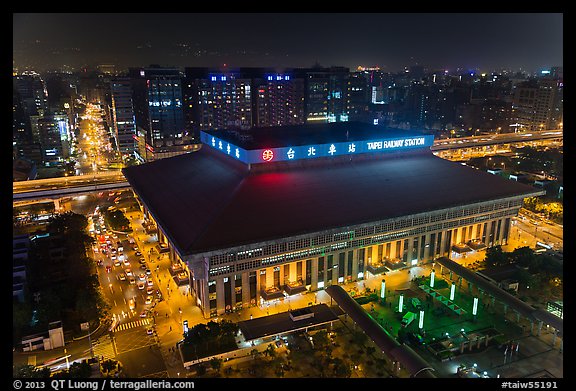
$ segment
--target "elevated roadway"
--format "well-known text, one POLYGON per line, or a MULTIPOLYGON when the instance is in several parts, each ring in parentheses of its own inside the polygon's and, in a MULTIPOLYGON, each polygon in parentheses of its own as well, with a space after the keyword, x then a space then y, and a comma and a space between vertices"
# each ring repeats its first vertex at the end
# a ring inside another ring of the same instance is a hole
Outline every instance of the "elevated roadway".
MULTIPOLYGON (((125 189, 131 187, 120 170, 98 172, 88 175, 44 179, 25 181, 13 182, 13 201, 15 205, 22 201, 30 201, 46 199, 56 199, 61 197, 81 195, 96 191, 125 189)), ((564 138, 562 130, 548 130, 535 132, 509 133, 435 140, 431 152, 470 148, 478 148, 490 146, 560 139, 564 138)))

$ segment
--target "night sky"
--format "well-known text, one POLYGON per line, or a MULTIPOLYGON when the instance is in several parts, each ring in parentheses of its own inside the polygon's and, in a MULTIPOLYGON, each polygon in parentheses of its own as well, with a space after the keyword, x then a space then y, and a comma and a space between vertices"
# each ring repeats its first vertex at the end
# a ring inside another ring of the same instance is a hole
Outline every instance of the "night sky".
POLYGON ((430 69, 475 69, 486 71, 505 69, 532 71, 563 65, 563 15, 559 13, 282 13, 235 13, 225 14, 191 13, 171 14, 167 13, 57 14, 15 13, 13 17, 13 66, 20 70, 33 69, 40 71, 58 69, 65 65, 74 68, 114 63, 119 68, 157 64, 163 66, 230 66, 308 67, 318 63, 323 66, 344 66, 354 69, 358 66, 378 66, 386 71, 395 72, 411 65, 422 65, 430 69))

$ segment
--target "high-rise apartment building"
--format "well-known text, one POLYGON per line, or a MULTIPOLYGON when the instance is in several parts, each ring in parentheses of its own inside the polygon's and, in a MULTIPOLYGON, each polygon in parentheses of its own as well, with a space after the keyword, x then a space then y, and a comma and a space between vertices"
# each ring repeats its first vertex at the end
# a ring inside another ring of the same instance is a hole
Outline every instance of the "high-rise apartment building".
POLYGON ((195 130, 238 128, 248 129, 253 126, 252 105, 252 80, 248 77, 244 77, 240 72, 232 71, 218 71, 205 68, 186 68, 187 98, 187 106, 190 110, 192 123, 195 130))
POLYGON ((267 74, 264 79, 255 79, 255 102, 254 123, 256 127, 262 127, 296 125, 304 123, 304 79, 294 77, 292 73, 284 74, 267 74))
POLYGON ((546 78, 529 80, 519 84, 513 88, 512 114, 512 127, 516 132, 554 129, 558 128, 559 113, 557 109, 561 83, 557 80, 546 78))
POLYGON ((14 85, 20 96, 26 115, 44 115, 48 110, 48 94, 44 80, 40 76, 40 75, 34 72, 25 72, 14 77, 14 85))

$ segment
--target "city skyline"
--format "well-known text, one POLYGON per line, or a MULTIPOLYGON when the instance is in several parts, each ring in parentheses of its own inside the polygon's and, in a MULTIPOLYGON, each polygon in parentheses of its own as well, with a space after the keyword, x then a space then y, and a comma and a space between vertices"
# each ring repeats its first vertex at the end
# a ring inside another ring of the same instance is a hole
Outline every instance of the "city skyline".
POLYGON ((506 69, 533 72, 563 64, 563 15, 559 13, 379 13, 375 14, 357 13, 218 13, 189 13, 181 14, 159 13, 94 13, 14 13, 13 18, 13 66, 19 70, 32 69, 40 71, 113 64, 119 69, 157 64, 162 66, 185 67, 203 66, 210 67, 310 67, 316 64, 324 66, 344 66, 354 70, 357 66, 380 67, 383 71, 396 72, 412 65, 421 65, 430 69, 475 69, 483 71, 506 69))

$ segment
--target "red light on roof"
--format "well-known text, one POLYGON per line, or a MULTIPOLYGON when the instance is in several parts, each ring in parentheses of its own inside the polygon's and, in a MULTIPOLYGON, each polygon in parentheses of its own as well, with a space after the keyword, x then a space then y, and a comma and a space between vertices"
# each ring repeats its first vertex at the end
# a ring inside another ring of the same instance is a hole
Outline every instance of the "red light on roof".
POLYGON ((262 152, 262 159, 267 162, 271 161, 273 159, 274 155, 272 150, 268 149, 267 149, 262 152))

